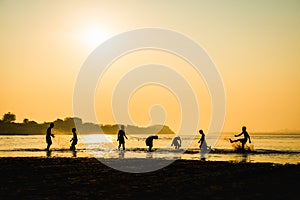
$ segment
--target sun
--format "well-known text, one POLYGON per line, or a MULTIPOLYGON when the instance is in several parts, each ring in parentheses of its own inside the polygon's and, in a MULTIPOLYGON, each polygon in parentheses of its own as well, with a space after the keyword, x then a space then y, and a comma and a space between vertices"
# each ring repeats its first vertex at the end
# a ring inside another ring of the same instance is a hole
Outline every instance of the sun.
POLYGON ((98 28, 95 28, 88 30, 86 33, 85 39, 88 46, 97 46, 101 44, 103 42, 108 38, 108 35, 103 31, 102 31, 98 28))
POLYGON ((102 27, 97 26, 93 25, 95 26, 89 26, 85 27, 79 31, 79 35, 78 35, 81 42, 80 42, 81 44, 89 49, 94 49, 102 43, 111 37, 111 33, 106 30, 102 27))

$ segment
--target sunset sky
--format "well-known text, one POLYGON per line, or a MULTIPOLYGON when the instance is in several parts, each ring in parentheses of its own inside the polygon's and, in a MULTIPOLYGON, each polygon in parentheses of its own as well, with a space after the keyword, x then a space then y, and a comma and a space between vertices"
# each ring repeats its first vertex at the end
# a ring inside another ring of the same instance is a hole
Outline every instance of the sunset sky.
MULTIPOLYGON (((184 1, 80 1, 10 1, 0 1, 0 114, 11 112, 15 113, 20 123, 25 117, 38 122, 51 121, 73 115, 72 100, 75 81, 82 65, 92 51, 100 44, 109 38, 117 34, 139 28, 154 27, 174 30, 191 38, 204 48, 217 67, 223 80, 226 94, 226 116, 223 131, 240 131, 242 125, 246 125, 249 131, 300 130, 300 36, 300 1, 296 0, 277 1, 273 0, 184 1)), ((207 130, 210 122, 211 112, 210 97, 204 82, 190 70, 181 70, 189 65, 179 58, 165 52, 147 50, 132 53, 117 60, 102 81, 107 91, 100 91, 100 85, 95 95, 95 108, 100 123, 105 124, 114 123, 109 107, 110 100, 100 95, 110 95, 110 88, 121 74, 135 66, 147 63, 161 63, 178 69, 182 75, 188 79, 195 89, 201 111, 199 127, 207 130), (121 65, 123 72, 119 71, 121 65)), ((172 129, 177 130, 180 123, 180 109, 175 96, 163 88, 152 86, 147 86, 133 95, 129 103, 129 111, 137 125, 144 126, 149 124, 148 108, 159 103, 164 106, 167 116, 166 122, 172 129)))

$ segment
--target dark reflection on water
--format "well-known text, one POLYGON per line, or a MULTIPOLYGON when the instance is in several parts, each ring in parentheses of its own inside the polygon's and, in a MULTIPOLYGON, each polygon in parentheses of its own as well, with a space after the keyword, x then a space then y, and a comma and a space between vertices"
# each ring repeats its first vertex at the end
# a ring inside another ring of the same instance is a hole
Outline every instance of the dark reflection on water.
POLYGON ((72 151, 72 156, 75 157, 77 157, 77 151, 75 150, 72 151))
POLYGON ((124 159, 125 157, 125 151, 124 150, 120 150, 119 153, 119 159, 124 159))

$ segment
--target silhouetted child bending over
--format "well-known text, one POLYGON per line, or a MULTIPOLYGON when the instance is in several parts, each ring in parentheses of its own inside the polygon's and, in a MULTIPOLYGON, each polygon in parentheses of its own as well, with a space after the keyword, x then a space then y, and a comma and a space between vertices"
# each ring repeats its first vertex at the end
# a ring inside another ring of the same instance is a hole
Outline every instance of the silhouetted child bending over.
POLYGON ((246 128, 244 125, 242 128, 242 132, 240 134, 236 134, 235 137, 238 137, 242 135, 245 137, 240 139, 234 140, 229 139, 231 143, 236 142, 241 142, 242 146, 242 150, 245 150, 244 147, 247 142, 248 138, 249 139, 249 143, 251 143, 251 140, 249 135, 247 131, 246 132, 246 128))
POLYGON ((146 139, 145 143, 146 141, 146 146, 149 146, 149 152, 153 151, 152 150, 153 144, 153 139, 158 139, 158 136, 150 136, 146 139))
POLYGON ((76 128, 72 128, 73 138, 69 141, 72 142, 70 148, 70 150, 74 150, 77 148, 75 147, 78 141, 77 135, 76 132, 76 128))
POLYGON ((123 150, 125 150, 125 138, 128 139, 125 133, 124 129, 124 125, 122 125, 121 127, 121 131, 120 129, 118 133, 118 139, 116 140, 120 142, 119 143, 118 149, 120 149, 121 145, 123 146, 123 150))
POLYGON ((171 146, 175 146, 175 149, 179 149, 181 146, 181 140, 180 136, 178 136, 174 138, 172 142, 171 146))
POLYGON ((54 126, 54 123, 50 123, 50 125, 47 130, 46 134, 46 138, 47 146, 46 150, 49 151, 50 147, 52 144, 51 136, 52 137, 54 138, 54 133, 53 135, 51 131, 54 126))

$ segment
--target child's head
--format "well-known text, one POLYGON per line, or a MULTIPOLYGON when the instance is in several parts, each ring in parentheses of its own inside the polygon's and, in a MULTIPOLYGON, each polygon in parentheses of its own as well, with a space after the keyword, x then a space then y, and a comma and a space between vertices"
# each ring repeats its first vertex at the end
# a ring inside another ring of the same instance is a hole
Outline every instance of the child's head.
POLYGON ((123 125, 121 125, 121 130, 124 130, 125 128, 125 126, 123 125))
POLYGON ((246 131, 246 126, 243 126, 242 129, 242 131, 246 131))
POLYGON ((204 134, 203 130, 199 130, 200 135, 201 134, 204 134))
POLYGON ((76 131, 76 128, 72 128, 72 131, 75 135, 76 131))
POLYGON ((53 128, 54 127, 54 123, 50 123, 50 127, 53 128))

